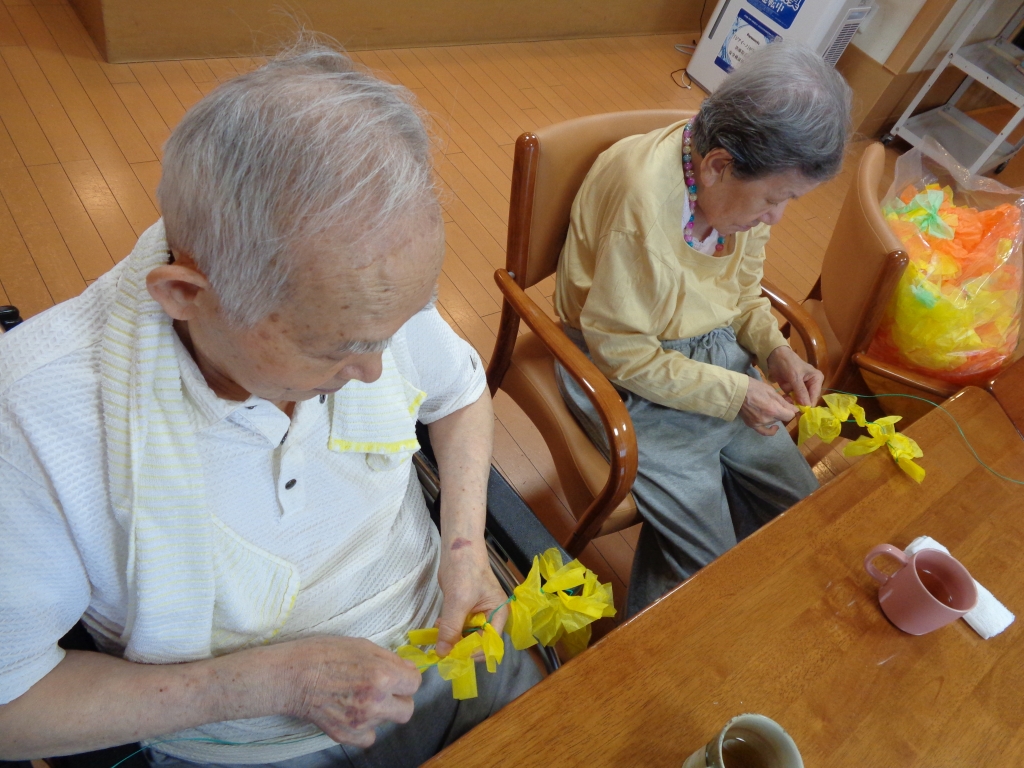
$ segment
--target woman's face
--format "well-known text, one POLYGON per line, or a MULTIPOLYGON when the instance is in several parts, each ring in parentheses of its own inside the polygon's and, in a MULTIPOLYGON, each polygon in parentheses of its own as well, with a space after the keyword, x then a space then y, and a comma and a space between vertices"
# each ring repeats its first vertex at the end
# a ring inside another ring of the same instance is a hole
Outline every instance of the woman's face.
POLYGON ((698 204, 708 223, 724 236, 746 231, 761 223, 775 225, 780 221, 788 202, 812 191, 820 182, 809 180, 798 171, 793 170, 754 180, 739 180, 733 172, 732 158, 725 150, 714 149, 700 160, 698 183, 698 204))

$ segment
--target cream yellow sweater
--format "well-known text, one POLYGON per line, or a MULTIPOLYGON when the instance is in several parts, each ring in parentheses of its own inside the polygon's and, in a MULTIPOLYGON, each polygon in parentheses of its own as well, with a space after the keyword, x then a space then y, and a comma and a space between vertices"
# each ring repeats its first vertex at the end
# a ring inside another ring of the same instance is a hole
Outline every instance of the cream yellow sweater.
POLYGON ((662 349, 661 341, 698 336, 731 325, 741 345, 756 355, 763 369, 772 350, 787 343, 759 290, 770 227, 763 225, 729 238, 719 256, 704 255, 684 243, 682 215, 686 191, 681 158, 683 122, 664 129, 623 139, 601 155, 589 172, 573 204, 568 235, 558 265, 555 306, 563 322, 582 331, 597 367, 615 384, 661 405, 733 420, 746 395, 748 376, 689 359, 679 352, 662 349))

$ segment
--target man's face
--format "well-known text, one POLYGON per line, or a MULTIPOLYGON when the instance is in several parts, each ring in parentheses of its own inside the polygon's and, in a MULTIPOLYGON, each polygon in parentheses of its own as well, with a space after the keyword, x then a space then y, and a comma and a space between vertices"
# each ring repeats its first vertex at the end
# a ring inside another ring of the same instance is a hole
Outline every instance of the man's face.
POLYGON ((438 216, 433 213, 416 218, 387 246, 371 246, 356 258, 333 249, 330 232, 297 260, 301 266, 292 275, 287 296, 282 305, 250 329, 232 329, 218 315, 189 322, 189 331, 201 368, 215 390, 220 389, 212 379, 226 379, 247 392, 277 403, 300 401, 339 391, 350 379, 373 382, 381 375, 383 344, 432 299, 444 254, 443 228, 438 216))

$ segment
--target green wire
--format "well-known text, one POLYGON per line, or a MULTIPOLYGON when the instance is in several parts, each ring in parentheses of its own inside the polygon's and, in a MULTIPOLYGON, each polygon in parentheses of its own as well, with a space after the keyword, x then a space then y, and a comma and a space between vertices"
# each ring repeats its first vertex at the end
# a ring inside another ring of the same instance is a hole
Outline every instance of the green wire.
POLYGON ((859 397, 877 398, 884 397, 903 397, 921 401, 940 409, 952 420, 964 442, 978 463, 992 474, 1008 482, 1024 486, 1024 481, 1008 477, 996 471, 982 460, 970 442, 956 418, 945 408, 925 398, 908 394, 890 393, 871 395, 863 395, 830 388, 827 391, 859 397))
POLYGON ((514 593, 509 596, 507 600, 493 610, 487 619, 487 623, 490 623, 496 613, 502 608, 509 604, 517 598, 514 593))

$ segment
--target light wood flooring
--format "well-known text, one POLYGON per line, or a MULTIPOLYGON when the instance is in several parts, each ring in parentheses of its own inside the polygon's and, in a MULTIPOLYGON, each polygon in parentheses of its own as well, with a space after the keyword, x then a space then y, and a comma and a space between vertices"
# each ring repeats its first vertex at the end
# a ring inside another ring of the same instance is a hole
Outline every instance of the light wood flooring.
MULTIPOLYGON (((161 146, 186 109, 219 84, 260 64, 256 58, 216 59, 112 65, 105 63, 65 0, 0 0, 0 304, 15 303, 26 317, 76 295, 130 251, 138 235, 158 218, 155 188, 160 175, 161 146)), ((436 164, 446 218, 447 252, 438 303, 444 318, 488 360, 499 318, 500 295, 491 276, 503 263, 514 141, 522 132, 581 115, 618 110, 697 107, 704 93, 682 88, 669 75, 687 62, 672 44, 689 41, 689 35, 631 37, 357 52, 353 57, 385 78, 408 86, 430 114, 437 139, 436 164)), ((767 277, 794 296, 803 297, 813 284, 860 151, 855 145, 843 174, 790 205, 768 244, 767 277)), ((509 399, 501 393, 496 399, 495 463, 535 510, 564 504, 564 497, 541 435, 509 399)), ((614 585, 618 603, 623 599, 637 533, 635 529, 597 539, 583 559, 614 585)), ((552 278, 528 291, 549 308, 552 278)))

